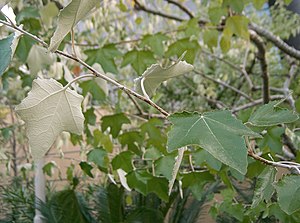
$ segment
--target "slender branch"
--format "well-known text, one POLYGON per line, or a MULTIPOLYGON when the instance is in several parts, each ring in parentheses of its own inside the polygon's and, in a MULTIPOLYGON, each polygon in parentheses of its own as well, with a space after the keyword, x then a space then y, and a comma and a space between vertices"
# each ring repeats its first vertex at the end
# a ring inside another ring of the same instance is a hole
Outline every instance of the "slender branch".
POLYGON ((92 74, 85 74, 87 75, 82 75, 75 78, 66 84, 63 89, 65 90, 73 83, 78 81, 79 79, 91 77, 93 78, 96 76, 92 74))
POLYGON ((280 162, 271 161, 259 156, 260 155, 255 154, 251 146, 248 138, 246 138, 246 142, 248 149, 248 156, 252 157, 252 158, 261 162, 264 164, 272 166, 277 167, 285 168, 291 170, 291 171, 296 170, 297 174, 300 174, 300 164, 292 162, 284 162, 278 161, 280 162))
MULTIPOLYGON (((262 98, 260 99, 254 100, 253 102, 242 105, 238 107, 236 107, 230 110, 234 113, 236 113, 236 112, 250 108, 263 103, 263 99, 262 98)), ((274 100, 283 99, 286 97, 283 95, 272 95, 271 97, 270 95, 270 100, 274 100)))
POLYGON ((192 12, 190 12, 188 8, 185 7, 185 6, 178 2, 173 0, 164 0, 171 4, 175 5, 188 15, 190 18, 194 18, 194 14, 193 16, 192 12))
POLYGON ((195 70, 194 71, 195 73, 203 77, 204 78, 205 78, 214 82, 228 88, 242 96, 252 102, 253 102, 253 100, 250 96, 234 87, 220 80, 215 79, 199 71, 195 70))
MULTIPOLYGON (((80 59, 69 54, 61 51, 59 50, 55 50, 57 51, 53 52, 63 56, 75 61, 79 63, 89 70, 96 76, 101 78, 116 86, 121 90, 138 98, 156 109, 161 113, 166 116, 169 116, 169 113, 150 100, 143 96, 130 89, 114 80, 101 73, 80 59)), ((0 20, 0 24, 1 23, 18 31, 30 37, 36 41, 41 44, 46 48, 48 48, 48 44, 39 38, 32 34, 14 25, 2 20, 0 20)))
POLYGON ((173 20, 180 22, 184 21, 184 19, 171 15, 166 14, 161 12, 150 9, 141 4, 138 0, 134 0, 134 8, 139 11, 143 11, 151 14, 160 16, 168 19, 173 20))
POLYGON ((131 95, 126 92, 125 92, 128 96, 129 98, 133 103, 137 109, 140 115, 143 115, 144 113, 143 109, 141 107, 137 102, 131 95))
POLYGON ((284 94, 287 99, 287 100, 295 112, 296 107, 295 106, 295 102, 292 96, 290 89, 289 90, 290 84, 295 75, 297 71, 297 66, 296 64, 292 64, 290 68, 290 70, 285 81, 283 85, 284 94))
POLYGON ((263 99, 263 103, 266 104, 269 102, 270 98, 269 79, 268 68, 266 60, 266 52, 265 45, 263 41, 254 31, 250 30, 249 31, 251 41, 255 44, 258 50, 257 57, 260 61, 261 68, 262 72, 262 75, 261 76, 263 80, 263 85, 262 83, 263 88, 262 89, 263 99))
POLYGON ((296 59, 300 60, 300 51, 292 47, 287 44, 281 39, 280 38, 264 28, 260 27, 257 25, 253 23, 252 22, 249 26, 250 29, 254 31, 259 35, 264 37, 271 42, 281 50, 285 53, 292 57, 296 58, 296 59))

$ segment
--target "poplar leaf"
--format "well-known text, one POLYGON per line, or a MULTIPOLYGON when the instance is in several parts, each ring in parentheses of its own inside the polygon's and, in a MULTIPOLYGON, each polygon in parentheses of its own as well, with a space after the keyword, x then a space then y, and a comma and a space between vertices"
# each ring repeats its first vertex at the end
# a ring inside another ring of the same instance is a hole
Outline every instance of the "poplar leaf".
POLYGON ((253 136, 259 136, 241 123, 242 122, 234 118, 229 111, 217 111, 215 112, 211 112, 200 114, 196 112, 192 113, 185 112, 172 114, 169 118, 173 125, 168 135, 168 151, 170 152, 188 145, 198 145, 220 161, 241 173, 245 174, 247 170, 247 149, 243 137, 244 135, 253 136))
POLYGON ((67 87, 65 90, 61 84, 53 79, 35 79, 32 84, 32 88, 28 95, 16 108, 17 114, 25 121, 26 131, 33 158, 37 160, 43 157, 50 148, 59 134, 63 131, 68 131, 72 133, 79 134, 83 131, 84 116, 82 115, 81 104, 83 97, 67 87))
POLYGON ((94 8, 98 1, 96 0, 72 0, 67 6, 60 11, 58 18, 57 27, 50 41, 49 51, 53 52, 57 50, 60 44, 65 37, 78 22, 82 19, 89 14, 90 11, 94 8))
POLYGON ((12 34, 5 38, 0 40, 0 78, 8 66, 11 60, 12 50, 11 46, 14 38, 14 34, 12 34))
POLYGON ((269 103, 260 107, 252 114, 248 121, 251 125, 258 126, 272 126, 284 123, 290 123, 295 121, 299 118, 297 114, 294 112, 284 108, 279 107, 279 104, 283 102, 284 101, 273 101, 269 103))
POLYGON ((135 87, 138 92, 142 93, 142 80, 144 79, 143 83, 145 91, 150 98, 155 92, 157 88, 162 82, 174 77, 184 74, 193 70, 194 69, 193 65, 190 64, 184 61, 181 61, 185 54, 185 52, 174 64, 168 67, 164 68, 160 65, 158 64, 154 64, 149 67, 142 75, 142 76, 136 79, 135 80, 135 87))

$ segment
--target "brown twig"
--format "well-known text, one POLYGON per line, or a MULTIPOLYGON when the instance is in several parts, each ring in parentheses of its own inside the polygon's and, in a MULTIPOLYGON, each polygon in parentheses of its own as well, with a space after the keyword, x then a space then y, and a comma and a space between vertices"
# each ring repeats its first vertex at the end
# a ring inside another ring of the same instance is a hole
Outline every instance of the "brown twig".
MULTIPOLYGON (((250 108, 263 103, 263 99, 261 98, 262 99, 258 99, 250 103, 245 104, 238 107, 236 107, 230 110, 234 113, 235 113, 239 111, 244 110, 248 108, 250 108)), ((285 98, 285 96, 283 95, 272 95, 271 97, 270 95, 270 100, 276 100, 285 98)))
POLYGON ((134 0, 134 8, 139 11, 144 11, 151 14, 160 16, 168 19, 173 20, 180 22, 184 21, 184 19, 171 15, 170 15, 157 11, 151 9, 146 7, 139 2, 138 0, 134 0))
POLYGON ((173 0, 164 0, 171 4, 175 5, 184 12, 191 18, 194 18, 194 14, 193 16, 192 12, 190 12, 188 8, 185 7, 185 6, 178 2, 173 0))
POLYGON ((258 50, 257 57, 259 59, 261 67, 262 72, 261 76, 263 81, 262 88, 263 99, 263 103, 266 104, 269 102, 270 98, 269 80, 268 67, 266 60, 266 54, 265 45, 263 41, 254 31, 250 30, 249 31, 251 41, 255 44, 258 50))
POLYGON ((288 55, 299 60, 300 60, 300 51, 292 47, 287 44, 281 39, 280 38, 264 28, 258 26, 258 25, 251 23, 249 26, 250 29, 254 31, 259 35, 265 38, 271 42, 281 50, 288 55))

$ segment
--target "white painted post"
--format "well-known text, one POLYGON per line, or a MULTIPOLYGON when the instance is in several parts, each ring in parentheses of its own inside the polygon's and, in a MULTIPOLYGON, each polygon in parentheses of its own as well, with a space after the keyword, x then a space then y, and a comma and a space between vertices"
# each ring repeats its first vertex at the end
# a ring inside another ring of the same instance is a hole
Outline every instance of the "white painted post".
MULTIPOLYGON (((37 203, 38 199, 44 202, 46 201, 45 186, 45 177, 43 171, 43 167, 45 162, 43 157, 36 163, 35 168, 35 181, 34 179, 35 195, 36 199, 35 204, 37 207, 37 203)), ((41 212, 35 206, 35 212, 34 223, 43 223, 42 216, 41 212)))

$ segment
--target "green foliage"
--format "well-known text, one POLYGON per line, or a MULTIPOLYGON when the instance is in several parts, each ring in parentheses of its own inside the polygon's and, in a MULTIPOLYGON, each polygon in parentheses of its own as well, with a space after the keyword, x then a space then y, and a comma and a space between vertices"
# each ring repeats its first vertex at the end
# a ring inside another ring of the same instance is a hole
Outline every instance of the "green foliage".
POLYGON ((243 174, 245 174, 247 170, 247 153, 243 136, 247 135, 250 136, 258 136, 256 134, 246 127, 239 121, 232 117, 231 113, 228 111, 220 111, 216 112, 213 112, 201 114, 197 113, 189 113, 185 112, 181 113, 175 113, 168 118, 174 124, 168 136, 168 150, 171 151, 189 145, 198 145, 207 151, 218 160, 228 165, 243 174))
MULTIPOLYGON (((299 176, 294 174, 299 172, 300 142, 298 114, 300 110, 298 61, 281 48, 265 34, 255 30, 251 24, 257 24, 283 38, 288 38, 299 31, 299 16, 288 11, 285 6, 290 1, 279 1, 269 10, 266 0, 237 0, 180 2, 185 7, 166 1, 133 1, 119 1, 71 0, 66 6, 64 1, 29 1, 18 2, 11 1, 1 15, 0 40, 0 156, 9 173, 22 174, 24 180, 34 175, 24 162, 32 163, 32 155, 36 160, 46 156, 49 161, 43 168, 52 189, 57 179, 66 178, 67 185, 63 191, 53 191, 47 195, 47 203, 38 202, 46 222, 199 222, 208 211, 217 222, 299 222, 300 216, 298 193, 299 176), (71 162, 66 168, 65 176, 59 165, 51 159, 53 151, 46 153, 52 147, 59 147, 61 158, 71 162), (80 157, 68 157, 69 151, 64 153, 69 141, 73 142, 76 151, 80 150, 80 157), (269 87, 271 97, 269 104, 261 105, 263 89, 269 87), (16 25, 7 25, 11 22, 2 14, 9 11, 16 13, 16 25), (289 171, 281 178, 277 173, 277 165, 289 171), (16 157, 20 150, 25 151, 24 160, 16 157), (253 41, 256 34, 262 46, 253 41), (70 136, 61 131, 72 132, 70 136)), ((25 180, 23 184, 5 186, 0 201, 4 201, 6 222, 32 222, 34 215, 34 191, 25 180)), ((0 8, 8 2, 0 1, 0 8)))
POLYGON ((14 34, 11 34, 11 35, 7 37, 0 40, 0 53, 1 51, 0 58, 1 63, 0 66, 0 77, 1 77, 3 73, 8 66, 10 62, 12 53, 11 47, 13 39, 14 39, 14 34))

